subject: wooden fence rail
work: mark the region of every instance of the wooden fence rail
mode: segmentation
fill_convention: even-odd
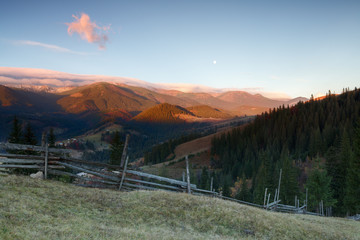
[[[89,187],[109,188],[128,191],[139,189],[152,190],[160,190],[180,192],[187,192],[197,195],[204,195],[216,197],[259,208],[275,211],[291,213],[298,213],[314,215],[320,215],[317,213],[307,212],[307,203],[300,207],[298,202],[295,198],[295,206],[292,206],[280,204],[279,196],[280,188],[280,178],[278,188],[275,193],[273,202],[269,202],[270,198],[270,192],[267,196],[267,189],[265,190],[264,205],[261,205],[223,196],[216,192],[197,188],[196,184],[190,184],[189,172],[187,175],[187,181],[182,181],[142,172],[131,169],[127,169],[127,160],[124,167],[116,166],[103,163],[91,162],[70,157],[64,155],[75,151],[64,149],[57,149],[45,147],[4,143],[0,143],[0,148],[4,149],[33,151],[43,153],[41,156],[37,155],[12,154],[6,153],[0,153],[0,169],[7,168],[32,169],[36,169],[44,171],[45,179],[48,174],[59,176],[68,176],[78,180],[76,185],[80,186]],[[58,154],[55,156],[50,154]]]

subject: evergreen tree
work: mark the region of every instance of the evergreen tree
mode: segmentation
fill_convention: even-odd
[[[265,191],[265,188],[268,188],[268,192],[272,192],[275,188],[274,189],[273,172],[273,168],[272,166],[273,164],[269,155],[268,151],[264,152],[261,152],[259,157],[261,160],[262,164],[256,176],[255,183],[254,194],[254,201],[259,204],[263,204],[264,195]]]
[[[357,128],[355,130],[354,149],[354,153],[350,160],[346,178],[346,187],[345,191],[344,204],[348,214],[352,215],[360,213],[360,121],[359,119]]]
[[[25,130],[24,136],[23,139],[23,143],[29,145],[36,145],[37,143],[37,141],[34,133],[33,132],[32,128],[30,124],[31,123],[27,123]]]
[[[201,175],[200,186],[201,189],[209,189],[209,174],[207,168],[208,167],[203,167]]]
[[[340,149],[338,156],[338,177],[337,181],[338,187],[336,194],[337,194],[337,202],[336,206],[335,211],[337,214],[344,215],[346,214],[346,210],[344,206],[344,201],[346,185],[347,173],[349,166],[349,162],[351,161],[352,153],[351,147],[350,144],[350,140],[348,136],[347,131],[344,130],[343,133],[341,140],[341,144]]]
[[[55,147],[56,138],[54,132],[53,128],[50,128],[48,136],[48,140],[47,138],[49,146],[50,147]]]
[[[243,175],[242,180],[241,188],[239,192],[235,195],[235,198],[240,200],[250,202],[251,200],[251,195],[247,186],[247,182],[245,176],[246,175]]]
[[[285,204],[292,204],[296,195],[298,196],[299,191],[297,190],[299,189],[297,175],[297,171],[295,167],[294,167],[290,158],[288,154],[288,150],[284,147],[281,154],[280,163],[282,171],[281,183],[280,190],[279,199],[281,199],[282,203]]]
[[[111,144],[110,164],[113,165],[120,165],[123,149],[123,143],[121,140],[120,133],[117,131],[116,131],[112,139]]]
[[[8,139],[9,143],[21,143],[21,135],[22,137],[21,124],[19,122],[19,121],[16,116],[14,116],[12,128],[11,132]]]
[[[323,200],[324,204],[324,207],[328,207],[333,206],[335,205],[336,201],[333,197],[333,193],[330,186],[331,181],[331,177],[327,175],[327,174],[326,170],[321,170],[317,168],[316,168],[311,171],[306,183],[306,188],[308,188],[308,209],[311,210],[316,210],[319,212],[318,206],[320,201]]]
[[[226,197],[231,197],[231,192],[229,184],[227,179],[225,178],[223,183],[222,190],[222,195]]]

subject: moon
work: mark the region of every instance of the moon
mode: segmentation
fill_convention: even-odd
[[[216,64],[216,60],[215,61],[214,59],[213,64]]]

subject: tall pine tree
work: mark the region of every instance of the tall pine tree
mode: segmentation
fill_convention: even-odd
[[[308,201],[308,209],[311,211],[315,210],[319,212],[319,208],[318,207],[321,200],[323,200],[324,204],[324,207],[331,207],[335,205],[336,201],[333,197],[333,193],[330,186],[331,181],[331,177],[327,175],[327,174],[326,170],[323,170],[316,168],[311,171],[311,172],[308,178],[305,186],[308,188],[308,194],[309,192]]]
[[[282,203],[285,204],[292,204],[294,201],[296,195],[299,196],[299,190],[298,181],[297,170],[293,165],[288,153],[288,151],[286,147],[284,147],[281,154],[280,160],[280,164],[282,171],[281,183],[280,190],[279,199],[281,199]]]
[[[8,139],[9,143],[21,143],[21,135],[22,137],[21,125],[17,117],[15,116],[14,116],[12,128],[11,132]]]
[[[347,171],[346,180],[346,187],[345,191],[344,204],[348,215],[352,215],[360,213],[360,119],[354,132],[355,133],[354,146],[353,144],[354,153],[351,157]]]
[[[32,125],[31,127],[30,123],[27,123],[25,130],[23,139],[23,143],[29,145],[36,145],[37,143],[37,141],[34,133],[32,129]]]
[[[121,140],[120,133],[117,131],[116,131],[112,139],[111,144],[110,165],[120,165],[123,149],[123,143]]]
[[[47,141],[48,141],[49,147],[55,147],[56,138],[54,133],[54,129],[52,128],[50,128]]]

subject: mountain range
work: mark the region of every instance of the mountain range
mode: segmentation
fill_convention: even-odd
[[[50,82],[71,81],[76,82],[76,76],[66,76],[61,73],[47,70],[41,75],[38,74],[39,80],[38,84],[22,85],[18,83],[28,77],[31,72],[26,75],[20,75],[13,69],[5,74],[2,67],[0,69],[0,91],[0,112],[2,117],[0,121],[0,138],[4,141],[9,131],[13,116],[16,115],[25,122],[30,122],[39,133],[43,128],[54,127],[61,136],[66,137],[76,136],[110,121],[115,121],[129,124],[137,122],[142,123],[146,122],[153,123],[192,123],[221,121],[225,119],[230,119],[236,116],[254,115],[282,105],[292,105],[300,101],[307,101],[307,98],[300,98],[281,100],[270,99],[259,94],[251,94],[245,91],[205,92],[185,92],[177,89],[155,88],[153,84],[144,83],[127,78],[123,81],[109,81],[115,79],[98,78],[106,82],[94,82],[95,76],[91,75],[87,76],[88,81],[77,80],[84,85],[76,86],[66,86],[47,83],[44,79],[52,77]],[[15,82],[15,78],[20,81]]]
[[[299,98],[283,101],[270,99],[258,94],[253,95],[249,93],[241,91],[231,91],[219,94],[209,93],[187,93],[178,91],[160,90],[155,90],[122,84],[113,84],[105,82],[100,82],[92,84],[73,88],[69,90],[60,92],[32,91],[28,89],[17,88],[0,85],[0,109],[5,110],[14,111],[19,110],[27,112],[59,112],[77,114],[88,112],[95,112],[101,114],[111,114],[122,113],[124,120],[129,120],[145,110],[155,106],[159,104],[166,103],[184,108],[191,107],[202,106],[203,115],[206,107],[206,117],[223,118],[237,115],[256,114],[260,113],[265,109],[277,107],[281,105],[292,105],[300,101],[308,100],[304,98]],[[218,115],[219,111],[223,113],[220,117]]]

